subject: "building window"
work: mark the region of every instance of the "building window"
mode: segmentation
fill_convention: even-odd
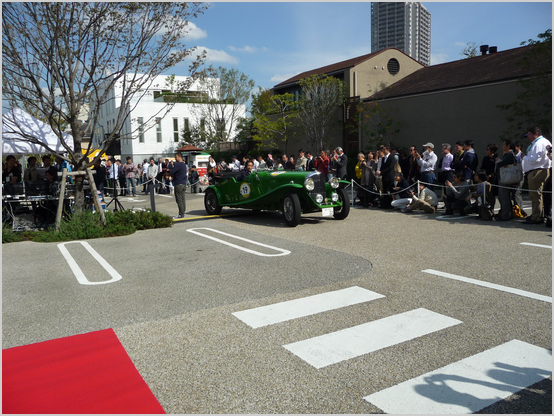
[[[400,66],[398,60],[394,58],[391,58],[388,62],[387,67],[388,71],[391,75],[395,75],[399,72]]]
[[[144,143],[144,132],[143,117],[139,117],[137,118],[138,124],[139,138],[139,142],[142,143]]]
[[[174,142],[179,142],[179,135],[178,122],[178,118],[173,118],[173,122],[174,138]]]
[[[161,118],[157,117],[156,118],[156,128],[157,138],[157,142],[162,142],[162,133],[161,122]]]
[[[189,118],[184,118],[184,131],[186,132],[190,132]]]
[[[200,123],[200,127],[203,132],[205,129],[205,124],[206,120],[205,118],[201,118]]]

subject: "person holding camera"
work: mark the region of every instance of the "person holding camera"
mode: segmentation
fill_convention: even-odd
[[[325,179],[327,180],[329,172],[329,159],[327,156],[327,151],[325,150],[321,150],[319,155],[316,159],[314,165],[316,170],[322,173],[323,174]]]
[[[532,204],[532,215],[526,219],[525,224],[540,224],[544,222],[543,203],[543,189],[545,184],[550,176],[551,160],[548,156],[549,150],[551,153],[551,142],[542,136],[542,130],[538,127],[529,127],[526,136],[531,144],[528,149],[527,155],[523,157],[523,170],[528,179],[529,194]]]

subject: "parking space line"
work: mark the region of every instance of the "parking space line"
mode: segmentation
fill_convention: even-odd
[[[552,297],[550,297],[522,290],[509,287],[488,282],[469,278],[448,273],[438,271],[429,269],[421,271],[423,272],[451,279],[473,284],[480,286],[497,290],[522,296],[533,299],[540,300],[545,302],[552,303]]]
[[[381,319],[317,337],[285,345],[285,348],[311,365],[318,369],[346,360],[350,359],[401,343],[462,323],[458,320],[421,308]]]
[[[231,234],[225,233],[218,230],[213,229],[209,228],[195,228],[186,230],[187,231],[195,234],[212,240],[231,247],[253,254],[264,257],[271,257],[282,256],[290,254],[291,252],[287,250],[268,245],[251,240]],[[278,254],[269,254],[263,253],[240,246],[199,232],[196,230],[208,230],[217,233],[239,240],[247,242],[251,244],[256,245],[274,250],[278,252]]]
[[[85,241],[72,241],[58,244],[58,247],[71,269],[80,284],[85,285],[96,285],[112,283],[121,280],[122,276],[86,242]],[[75,260],[71,255],[65,246],[67,244],[71,244],[74,243],[80,243],[98,262],[112,277],[109,281],[91,282],[88,280]]]
[[[291,320],[320,313],[382,298],[386,296],[355,286],[348,288],[329,292],[274,304],[232,313],[236,317],[253,328],[257,328]]]
[[[517,340],[513,340],[506,343],[448,365],[363,398],[389,414],[460,414],[474,413],[552,375],[552,351]]]
[[[536,244],[532,243],[522,242],[521,245],[525,245],[537,247],[552,249],[552,246]]]

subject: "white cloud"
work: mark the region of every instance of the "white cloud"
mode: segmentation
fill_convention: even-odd
[[[211,62],[217,62],[233,64],[238,64],[239,60],[226,52],[222,50],[215,50],[198,45],[197,52],[201,52],[203,50],[207,51],[207,60]]]
[[[449,62],[449,55],[446,53],[431,53],[431,65],[435,65],[447,62]]]
[[[272,82],[280,83],[298,74],[299,72],[295,73],[283,74],[275,74],[271,79]]]
[[[186,38],[194,40],[203,38],[207,37],[207,32],[197,27],[194,23],[189,21],[187,27],[187,32]]]
[[[467,42],[462,42],[458,41],[454,43],[455,46],[464,47],[468,46],[467,45]]]
[[[240,52],[255,53],[257,50],[257,48],[246,45],[242,48],[237,48],[233,46],[229,46],[229,49],[232,51]]]

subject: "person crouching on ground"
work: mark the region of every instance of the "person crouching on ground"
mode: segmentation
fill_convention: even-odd
[[[395,179],[397,182],[396,186],[393,189],[395,193],[393,196],[395,199],[390,203],[393,208],[401,209],[407,207],[412,201],[413,196],[413,192],[407,179],[403,178],[403,174],[400,172],[395,172]]]
[[[412,198],[412,202],[406,207],[401,211],[405,213],[410,213],[415,210],[422,210],[426,213],[435,213],[438,203],[438,198],[436,194],[430,189],[426,187],[424,183],[419,183],[419,189],[420,191],[419,196],[413,195]]]
[[[454,215],[454,210],[457,209],[460,211],[460,215],[466,215],[464,209],[468,204],[466,199],[469,195],[470,179],[464,179],[464,173],[460,171],[456,171],[454,174],[454,185],[449,181],[445,181],[446,189],[446,198],[445,202],[446,210],[445,215]]]

